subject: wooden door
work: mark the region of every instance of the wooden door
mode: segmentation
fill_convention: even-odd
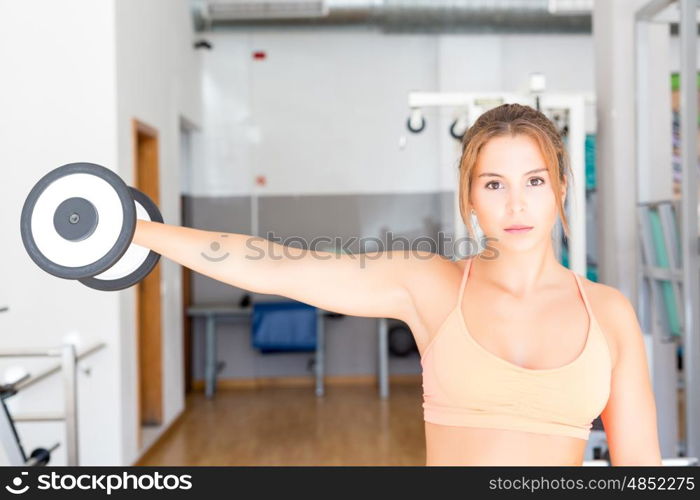
[[[150,274],[137,285],[137,322],[139,410],[139,449],[142,442],[141,430],[143,426],[161,425],[163,420],[162,342],[161,305],[161,264],[160,261]],[[137,120],[133,120],[133,139],[135,159],[134,186],[151,198],[156,205],[160,206],[159,186],[158,139],[157,130]]]

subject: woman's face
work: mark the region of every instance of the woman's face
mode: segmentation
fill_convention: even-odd
[[[479,225],[485,236],[491,238],[489,245],[501,248],[522,251],[541,244],[545,239],[551,240],[551,231],[558,217],[557,205],[549,174],[537,143],[527,135],[519,134],[515,136],[501,136],[490,139],[481,149],[473,174],[470,192],[470,198]],[[513,225],[529,226],[530,230],[518,232],[506,230]],[[565,185],[562,185],[562,196],[565,196]]]

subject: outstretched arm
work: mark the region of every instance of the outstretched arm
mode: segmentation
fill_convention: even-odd
[[[280,295],[324,309],[350,315],[369,317],[385,317],[405,320],[413,311],[411,295],[408,291],[409,275],[419,259],[412,258],[413,252],[387,251],[359,254],[337,254],[333,252],[305,250],[272,242],[263,238],[241,234],[208,231],[138,220],[133,243],[152,249],[165,257],[197,272],[228,284],[259,293]]]

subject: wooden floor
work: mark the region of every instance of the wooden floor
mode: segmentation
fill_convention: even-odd
[[[312,387],[279,387],[219,390],[213,400],[207,400],[201,392],[192,392],[187,399],[185,412],[167,432],[136,465],[148,466],[225,465],[425,465],[425,441],[422,408],[422,387],[416,383],[392,384],[390,398],[381,401],[375,385],[327,386],[325,396],[317,398]]]

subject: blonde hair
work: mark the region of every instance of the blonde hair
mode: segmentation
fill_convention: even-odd
[[[462,154],[459,167],[460,171],[459,182],[459,205],[461,216],[468,228],[471,235],[474,236],[474,231],[469,214],[471,203],[469,197],[472,178],[480,151],[489,140],[496,137],[509,135],[513,137],[519,134],[524,134],[535,140],[539,147],[549,173],[564,232],[567,238],[569,237],[569,227],[564,207],[564,201],[561,195],[561,187],[571,173],[568,155],[560,135],[553,123],[542,113],[531,107],[518,104],[503,104],[482,114],[463,136],[462,143]]]

